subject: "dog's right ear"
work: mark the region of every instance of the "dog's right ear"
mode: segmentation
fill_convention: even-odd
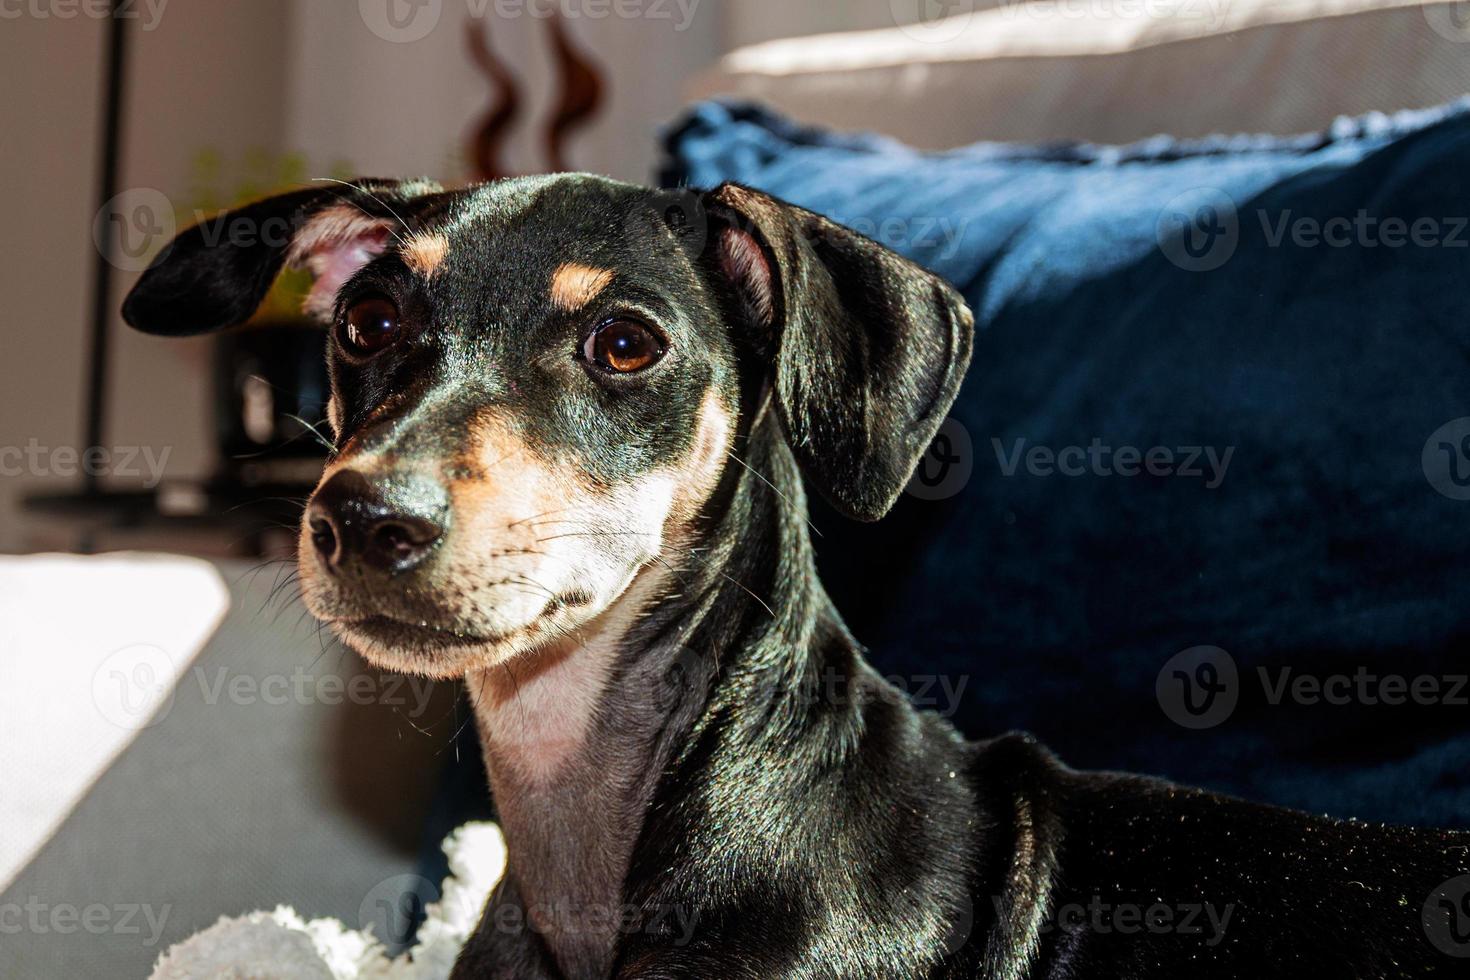
[[[806,481],[843,514],[861,520],[877,520],[893,505],[948,412],[970,360],[974,319],[962,296],[950,284],[878,243],[810,211],[735,184],[723,184],[705,198],[717,233],[708,237],[719,269],[741,299],[754,348],[770,363],[775,407]]]
[[[347,184],[334,183],[283,194],[215,215],[180,233],[141,276],[123,303],[122,316],[131,326],[148,333],[174,336],[193,335],[243,323],[253,315],[284,265],[310,269],[315,281],[305,303],[305,312],[321,319],[329,315],[337,289],[360,268],[384,250],[395,233],[408,233],[404,215],[413,199],[442,189],[432,182],[361,179]]]

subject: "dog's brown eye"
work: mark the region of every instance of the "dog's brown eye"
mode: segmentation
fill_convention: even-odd
[[[603,324],[587,338],[583,351],[585,358],[606,370],[618,373],[630,373],[649,367],[664,355],[665,349],[662,340],[642,323],[628,319],[616,319]]]
[[[342,345],[348,353],[361,357],[371,356],[389,345],[396,339],[398,332],[398,309],[392,301],[382,296],[373,296],[355,301],[347,310],[343,319],[340,335]]]

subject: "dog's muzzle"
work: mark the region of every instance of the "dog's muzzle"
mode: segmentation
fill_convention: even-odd
[[[415,569],[426,561],[449,531],[450,509],[446,490],[437,482],[414,474],[392,475],[371,480],[353,469],[336,473],[316,491],[307,509],[306,519],[311,541],[324,568],[335,573],[359,567],[395,574]]]

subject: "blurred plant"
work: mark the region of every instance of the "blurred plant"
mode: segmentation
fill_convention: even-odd
[[[228,160],[215,148],[203,148],[194,155],[190,168],[190,182],[187,202],[176,217],[180,228],[195,224],[221,211],[297,187],[319,177],[347,180],[357,175],[346,161],[336,160],[325,173],[311,168],[305,155],[298,153],[272,154],[260,149],[251,149],[237,160]],[[299,318],[302,302],[310,287],[310,275],[304,270],[287,270],[280,275],[251,322],[281,321]]]

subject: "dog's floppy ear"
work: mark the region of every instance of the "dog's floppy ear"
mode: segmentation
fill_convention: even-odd
[[[715,231],[711,238],[722,273],[733,282],[759,334],[759,348],[773,365],[775,402],[791,445],[807,479],[838,510],[859,520],[876,520],[885,514],[902,490],[953,401],[969,361],[974,318],[960,295],[947,283],[881,245],[816,214],[735,184],[724,184],[706,198]]]
[[[216,215],[180,233],[141,276],[123,303],[122,315],[131,326],[148,333],[177,336],[202,333],[245,322],[254,313],[284,265],[309,268],[315,281],[305,304],[306,312],[318,317],[328,316],[337,289],[364,264],[383,252],[394,233],[407,234],[402,215],[411,199],[441,189],[431,182],[360,179],[349,184],[333,183],[282,194]]]

